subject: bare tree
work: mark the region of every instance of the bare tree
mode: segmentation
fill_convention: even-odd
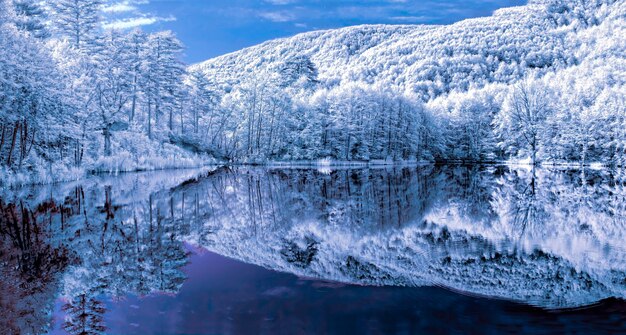
[[[550,93],[548,88],[540,83],[535,81],[524,81],[513,88],[508,96],[502,109],[496,118],[496,131],[501,139],[500,146],[512,154],[516,154],[525,153],[529,155],[533,166],[539,164],[538,154],[543,143],[543,136],[548,119],[553,111],[550,101]]]

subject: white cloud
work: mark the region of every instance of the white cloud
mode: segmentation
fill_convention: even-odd
[[[136,27],[150,25],[154,24],[158,22],[169,22],[177,20],[172,16],[166,18],[162,17],[137,17],[124,19],[120,19],[108,22],[103,25],[103,29],[128,29]]]
[[[112,14],[118,13],[137,12],[138,10],[137,5],[144,5],[149,3],[149,0],[124,0],[122,1],[117,1],[109,3],[103,7],[102,11],[106,13],[114,13]]]
[[[391,17],[391,20],[401,22],[428,22],[436,18],[429,16],[394,16],[396,17]]]
[[[259,16],[264,19],[274,22],[287,22],[295,20],[295,15],[292,13],[284,11],[279,11],[277,12],[265,12],[259,13]]]
[[[285,5],[292,4],[297,2],[297,0],[265,0],[265,2],[275,5]]]
[[[102,11],[106,13],[115,13],[132,12],[137,10],[137,7],[134,6],[127,3],[115,3],[117,4],[113,4],[103,7]]]
[[[116,1],[112,1],[102,9],[107,20],[101,25],[105,29],[128,29],[136,27],[151,25],[160,22],[168,22],[177,20],[174,16],[162,17],[143,12],[139,7],[150,3],[150,0],[120,0]]]

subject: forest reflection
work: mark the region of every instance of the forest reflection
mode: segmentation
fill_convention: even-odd
[[[127,295],[176,294],[185,282],[189,247],[202,248],[249,263],[301,276],[363,285],[418,286],[439,285],[460,291],[528,303],[550,308],[566,308],[588,305],[610,297],[626,298],[626,252],[622,244],[626,235],[626,184],[622,178],[604,170],[531,170],[478,166],[428,166],[326,171],[311,169],[222,168],[214,171],[181,171],[122,175],[117,177],[99,177],[77,183],[26,189],[4,194],[0,200],[0,308],[0,328],[13,333],[45,333],[52,326],[55,301],[63,301],[66,317],[62,327],[71,334],[105,332],[103,299],[122,298]]]

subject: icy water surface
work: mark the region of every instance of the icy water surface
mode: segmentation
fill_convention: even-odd
[[[239,168],[204,171],[187,170],[92,178],[82,182],[6,191],[0,195],[0,329],[2,334],[64,333],[151,334],[278,334],[325,333],[458,334],[626,333],[626,177],[608,171],[528,170],[503,167],[427,167],[340,170]]]

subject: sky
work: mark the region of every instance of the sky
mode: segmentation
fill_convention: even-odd
[[[199,62],[275,38],[291,36],[303,32],[365,24],[448,24],[467,18],[490,15],[495,9],[526,4],[526,0],[456,0],[442,1],[420,0],[222,0],[110,0],[105,11],[106,28],[131,29],[138,26],[147,31],[172,30],[186,46],[184,60],[189,63]]]

